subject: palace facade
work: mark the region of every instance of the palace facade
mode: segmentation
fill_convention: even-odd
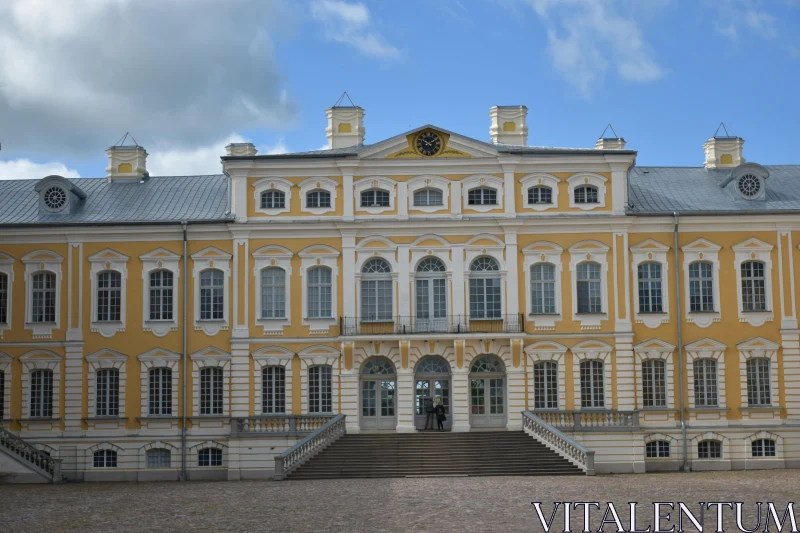
[[[373,144],[364,144],[364,110],[354,106],[327,109],[329,150],[260,156],[252,144],[229,144],[220,175],[159,177],[147,173],[145,149],[137,145],[109,147],[106,179],[67,179],[60,177],[0,182],[0,412],[5,440],[0,440],[0,469],[19,481],[39,479],[7,450],[27,444],[60,461],[62,476],[83,479],[233,479],[270,476],[278,455],[341,412],[347,432],[418,432],[425,426],[424,398],[441,400],[447,411],[446,428],[454,432],[524,428],[526,412],[595,453],[596,472],[800,467],[800,332],[797,321],[796,258],[800,263],[800,166],[764,166],[744,160],[742,138],[713,136],[698,151],[698,167],[641,167],[622,138],[601,138],[589,149],[529,146],[526,107],[492,107],[490,142],[482,142],[430,124]]]

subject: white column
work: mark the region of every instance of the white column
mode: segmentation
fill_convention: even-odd
[[[455,218],[461,218],[462,214],[462,184],[458,181],[452,181],[450,187],[451,215]]]
[[[341,412],[346,416],[345,421],[346,429],[347,433],[359,433],[360,429],[359,416],[359,377],[357,371],[353,370],[343,371],[340,377],[340,383],[342,399]]]
[[[398,245],[398,315],[408,317],[411,315],[410,308],[410,278],[409,274],[410,262],[410,250],[407,244]]]
[[[785,405],[787,416],[787,423],[800,423],[800,331],[796,330],[781,330],[781,349],[783,360],[783,369],[785,393]]]
[[[514,167],[512,166],[503,165],[504,175],[504,209],[506,217],[514,217],[516,209],[515,206],[515,184]]]
[[[617,334],[615,337],[615,358],[617,393],[617,409],[621,411],[629,411],[635,409],[635,403],[636,393],[634,380],[635,364],[633,348],[633,334]]]
[[[470,429],[469,414],[469,396],[470,392],[468,374],[468,369],[453,368],[452,371],[452,415],[453,416],[452,427],[452,432],[468,432]]]
[[[343,184],[342,188],[343,200],[343,221],[354,221],[354,201],[353,178],[352,171],[343,171]]]
[[[83,342],[69,342],[72,341],[80,341],[80,330],[69,330],[68,335],[68,340],[65,344],[65,376],[64,399],[64,436],[82,436],[84,433],[81,427],[83,415],[82,408],[84,403],[83,396]],[[120,416],[127,416],[124,412]],[[90,417],[93,413],[87,413]]]
[[[396,392],[397,426],[396,431],[406,433],[415,431],[414,420],[414,380],[413,369],[405,369],[398,369],[397,377]]]
[[[408,186],[407,182],[403,181],[397,183],[397,207],[398,217],[400,220],[404,220],[408,219]]]
[[[523,367],[507,369],[507,405],[508,409],[507,418],[507,429],[517,431],[522,429],[522,417],[521,412],[526,409],[525,402],[525,377]]]
[[[345,288],[342,295],[343,307],[343,313],[345,317],[356,317],[355,275],[355,265],[356,261],[355,254],[355,233],[342,233],[342,274]]]
[[[250,415],[250,384],[251,378],[249,361],[250,355],[249,342],[235,339],[231,339],[231,394],[230,398],[231,412],[231,417],[246,417]],[[287,390],[287,394],[292,393]]]
[[[465,307],[464,280],[464,246],[459,244],[452,245],[452,297],[451,299],[453,308],[450,314],[455,315],[462,315],[466,314]]]
[[[506,284],[506,314],[515,314],[519,313],[519,287],[524,285],[524,283],[520,284],[518,269],[518,263],[519,257],[516,231],[507,231],[505,234],[506,250],[506,269],[507,273]]]

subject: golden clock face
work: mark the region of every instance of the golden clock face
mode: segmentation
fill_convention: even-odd
[[[436,133],[432,131],[424,131],[416,137],[414,144],[416,151],[423,156],[433,156],[439,153],[443,146],[443,142],[440,136]]]

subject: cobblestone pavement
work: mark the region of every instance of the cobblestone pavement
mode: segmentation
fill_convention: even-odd
[[[542,501],[548,518],[554,501],[599,501],[605,511],[605,502],[613,501],[626,528],[628,523],[628,501],[640,502],[637,524],[643,529],[653,521],[652,501],[685,502],[695,511],[701,501],[745,501],[745,525],[751,530],[755,522],[757,501],[778,503],[781,516],[788,502],[800,497],[800,471],[774,471],[600,476],[594,477],[500,477],[334,480],[274,482],[110,483],[91,483],[60,485],[0,485],[0,532],[19,531],[202,531],[225,530],[248,531],[345,531],[350,532],[441,531],[542,531],[530,501]],[[572,511],[572,531],[582,531],[582,509]],[[725,511],[725,530],[736,531],[735,511]],[[714,531],[716,520],[714,510],[706,512],[706,531]],[[559,512],[554,530],[563,530],[563,515]],[[593,514],[591,520],[596,531],[602,516]],[[675,516],[664,528],[676,523]],[[616,531],[612,523],[605,531]]]

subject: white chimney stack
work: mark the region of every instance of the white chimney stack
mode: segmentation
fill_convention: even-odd
[[[149,176],[146,166],[146,161],[148,154],[145,149],[137,144],[132,145],[118,145],[110,147],[106,150],[108,157],[108,165],[105,170],[107,174],[106,177],[108,181],[121,182],[136,182]]]
[[[328,122],[326,130],[329,149],[343,148],[364,145],[365,131],[363,123],[364,113],[364,109],[358,106],[334,106],[326,110]]]
[[[594,148],[601,150],[621,150],[625,149],[626,143],[625,138],[599,138],[596,142]]]
[[[253,156],[257,155],[257,150],[253,143],[231,143],[226,146],[226,156]]]
[[[705,159],[705,167],[710,169],[721,168],[731,168],[736,167],[746,162],[746,160],[743,156],[743,149],[744,139],[737,137],[719,137],[715,136],[704,143]]]
[[[490,132],[491,142],[497,144],[504,144],[522,146],[527,146],[528,129],[526,119],[528,110],[526,106],[493,106],[490,110],[491,123]]]

